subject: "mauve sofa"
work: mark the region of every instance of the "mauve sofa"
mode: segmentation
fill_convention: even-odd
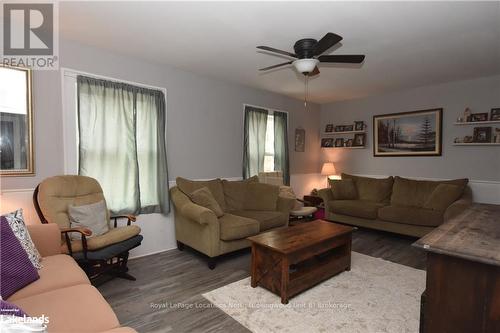
[[[409,179],[396,176],[380,179],[357,176],[342,173],[342,179],[351,179],[356,187],[357,194],[355,199],[347,200],[335,200],[333,190],[329,188],[319,190],[319,196],[324,200],[326,219],[337,222],[417,237],[421,237],[433,230],[450,218],[458,214],[469,207],[472,202],[471,192],[467,185],[468,179],[462,179],[435,181]],[[440,201],[441,197],[433,195],[433,191],[441,184],[456,185],[462,189],[461,196],[455,201],[441,209],[428,209],[425,205],[430,198]]]
[[[121,327],[115,314],[110,306],[96,288],[92,286],[85,273],[69,255],[61,254],[61,236],[59,227],[55,224],[28,225],[29,234],[43,258],[42,262],[43,268],[38,271],[40,278],[36,281],[19,290],[8,298],[7,301],[17,305],[30,316],[40,316],[44,315],[49,319],[48,332],[75,333],[97,332],[118,333],[132,333],[137,331],[127,327]]]

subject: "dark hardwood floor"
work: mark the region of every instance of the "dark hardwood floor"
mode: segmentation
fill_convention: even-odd
[[[100,290],[116,312],[120,323],[134,328],[139,332],[249,332],[248,330],[221,310],[211,305],[201,294],[218,288],[249,276],[250,262],[250,251],[244,251],[222,257],[213,271],[208,269],[204,258],[187,248],[183,251],[174,250],[132,260],[129,262],[130,271],[138,281],[115,279],[99,287]],[[373,230],[359,229],[353,233],[352,250],[361,253],[419,269],[425,269],[425,252],[410,246],[417,239]]]

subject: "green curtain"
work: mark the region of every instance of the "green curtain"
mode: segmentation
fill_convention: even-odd
[[[243,166],[243,178],[246,179],[258,174],[259,172],[263,170],[264,165],[265,145],[266,130],[268,111],[264,109],[261,109],[250,106],[245,106],[244,133],[244,143]]]
[[[290,185],[289,161],[288,146],[287,113],[282,112],[274,111],[273,115],[274,117],[274,166],[275,170],[281,170],[283,174],[283,180],[285,185]]]
[[[79,174],[92,177],[98,180],[104,192],[108,206],[113,214],[168,213],[170,208],[168,194],[168,180],[165,138],[165,98],[163,92],[122,83],[92,78],[78,75],[77,82],[79,144]]]

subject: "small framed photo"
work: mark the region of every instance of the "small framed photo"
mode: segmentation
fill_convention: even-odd
[[[500,121],[500,108],[492,108],[490,114],[490,120],[493,121]]]
[[[492,127],[475,127],[474,129],[473,138],[473,142],[478,143],[489,143],[491,142],[492,134]]]
[[[354,129],[354,125],[348,125],[344,126],[344,131],[353,131]]]
[[[346,147],[352,147],[353,145],[353,139],[348,139],[345,144]]]
[[[476,113],[471,115],[471,122],[476,122],[487,121],[488,119],[488,113]]]
[[[325,132],[333,132],[334,127],[333,124],[327,124],[325,128]]]
[[[337,132],[342,132],[343,130],[343,126],[338,125],[336,126],[335,127],[334,131]]]
[[[335,141],[335,147],[344,147],[344,139],[342,138],[337,138]]]
[[[359,134],[355,134],[353,142],[353,146],[365,146],[366,137],[365,133],[357,133]]]
[[[356,131],[360,131],[364,130],[364,122],[362,121],[355,121],[354,126],[354,130]]]
[[[334,139],[332,138],[322,138],[321,141],[321,147],[324,148],[330,148],[334,146]]]

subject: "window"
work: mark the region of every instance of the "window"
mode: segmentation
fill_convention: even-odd
[[[243,177],[248,178],[263,172],[282,171],[285,184],[289,184],[288,138],[287,133],[287,128],[288,114],[285,112],[245,105],[244,138],[243,171]]]
[[[76,97],[78,144],[78,174],[88,176],[97,179],[103,189],[109,209],[115,214],[137,213],[167,213],[169,209],[167,168],[166,159],[165,131],[166,121],[165,96],[162,91],[120,82],[80,75],[76,75]]]

